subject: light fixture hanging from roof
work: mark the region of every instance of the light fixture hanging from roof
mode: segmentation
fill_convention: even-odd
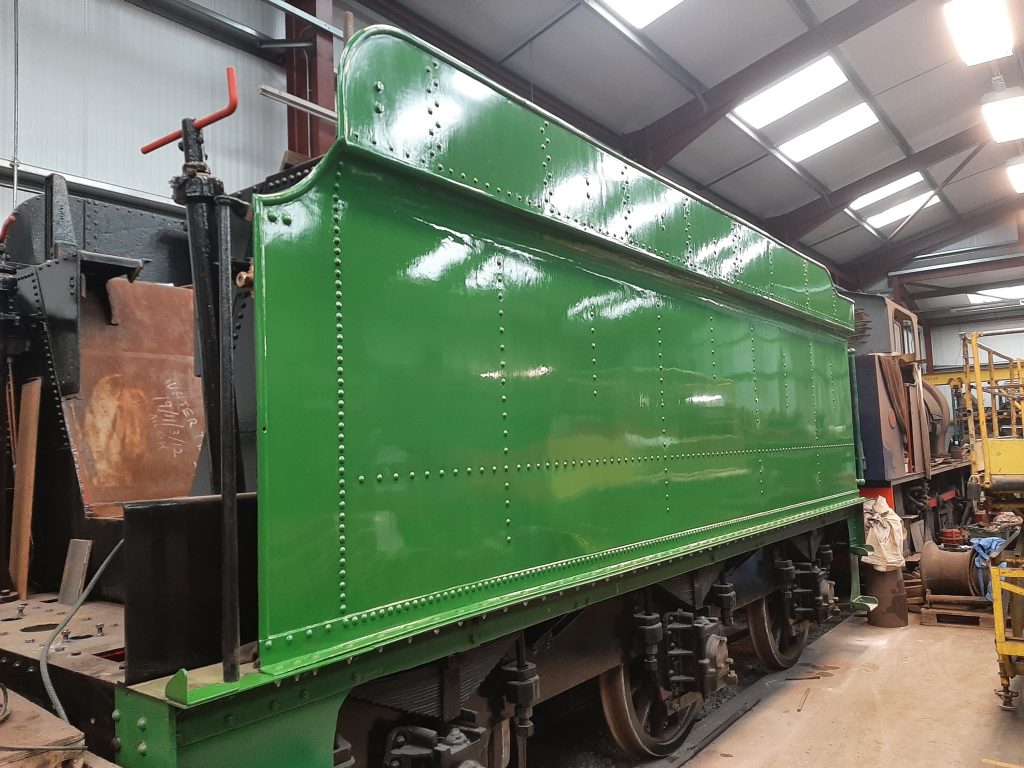
[[[1020,155],[1007,162],[1005,166],[1009,180],[1014,190],[1018,193],[1024,193],[1024,155]]]
[[[994,140],[1000,143],[1024,138],[1024,88],[1017,86],[987,93],[982,97],[981,108],[983,117],[989,128]]]
[[[1011,23],[1005,0],[952,0],[943,6],[945,20],[958,53],[966,64],[973,65],[1012,55],[1014,46],[1014,37]]]

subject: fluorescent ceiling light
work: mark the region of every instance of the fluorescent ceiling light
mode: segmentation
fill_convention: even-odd
[[[1024,193],[1024,154],[1013,159],[1006,164],[1006,169],[1008,177],[1013,188],[1018,193]]]
[[[899,220],[904,219],[917,211],[924,204],[925,209],[939,202],[939,198],[933,191],[928,191],[867,218],[867,222],[871,227],[880,228]]]
[[[1005,0],[953,0],[944,5],[943,9],[946,22],[958,53],[966,64],[973,65],[1012,55],[1014,44],[1013,32]]]
[[[684,0],[605,0],[606,4],[617,14],[630,24],[638,29],[644,28],[676,6]]]
[[[994,300],[1017,300],[1024,299],[1024,284],[1020,285],[998,288],[988,289],[978,292],[986,297],[990,297]]]
[[[798,162],[834,145],[878,122],[878,118],[866,103],[861,103],[779,146],[779,150],[791,160]]]
[[[859,197],[850,203],[849,207],[853,210],[860,210],[924,180],[921,172],[914,172],[897,180],[878,188],[875,190]]]
[[[1004,142],[1024,138],[1024,88],[1015,86],[1004,90],[987,93],[983,96],[981,107],[983,116],[989,128],[993,138],[997,142]]]
[[[759,129],[773,122],[830,91],[847,81],[846,77],[830,55],[792,74],[774,85],[745,101],[734,110],[735,114],[753,128]]]
[[[967,296],[969,303],[973,305],[980,304],[990,303],[999,301],[999,299],[995,297],[978,294],[968,294]]]

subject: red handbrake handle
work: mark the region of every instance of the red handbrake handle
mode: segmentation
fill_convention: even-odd
[[[2,225],[0,225],[0,244],[5,242],[9,229],[10,225],[14,223],[16,219],[15,215],[11,213],[4,221]]]
[[[226,70],[228,93],[228,105],[204,117],[195,120],[194,124],[197,129],[203,128],[232,114],[238,106],[238,97],[236,71],[234,67],[228,66]],[[182,137],[182,133],[180,129],[165,136],[147,144],[141,148],[142,154],[147,154]]]

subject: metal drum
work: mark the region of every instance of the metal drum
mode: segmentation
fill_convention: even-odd
[[[878,605],[868,613],[868,623],[874,626],[889,628],[905,627],[909,624],[908,611],[907,592],[904,584],[902,570],[898,569],[883,571],[879,571],[872,567],[865,570],[865,591],[878,599]]]
[[[922,554],[920,565],[922,579],[926,591],[938,595],[978,595],[978,586],[976,569],[973,563],[974,555],[972,548],[968,547],[943,548],[930,541],[925,544]]]

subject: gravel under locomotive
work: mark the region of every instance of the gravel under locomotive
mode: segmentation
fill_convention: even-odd
[[[83,612],[113,616],[106,629],[67,636],[48,655],[56,692],[93,750],[127,766],[487,766],[524,765],[533,705],[597,676],[609,725],[622,747],[639,756],[677,750],[706,696],[731,680],[726,627],[746,619],[757,651],[771,667],[794,664],[811,623],[830,611],[830,542],[858,554],[856,455],[847,346],[853,312],[822,267],[604,148],[415,39],[387,28],[371,28],[350,41],[338,71],[338,141],[325,157],[227,197],[210,171],[193,121],[183,123],[184,171],[173,183],[186,217],[68,195],[60,177],[50,177],[45,194],[20,205],[7,235],[0,285],[5,360],[5,452],[33,379],[40,382],[30,597],[19,609],[25,621],[51,617],[69,539],[92,540],[92,571],[115,552]],[[0,681],[43,703],[36,648],[0,635]],[[28,457],[17,473],[2,458],[5,521]]]

